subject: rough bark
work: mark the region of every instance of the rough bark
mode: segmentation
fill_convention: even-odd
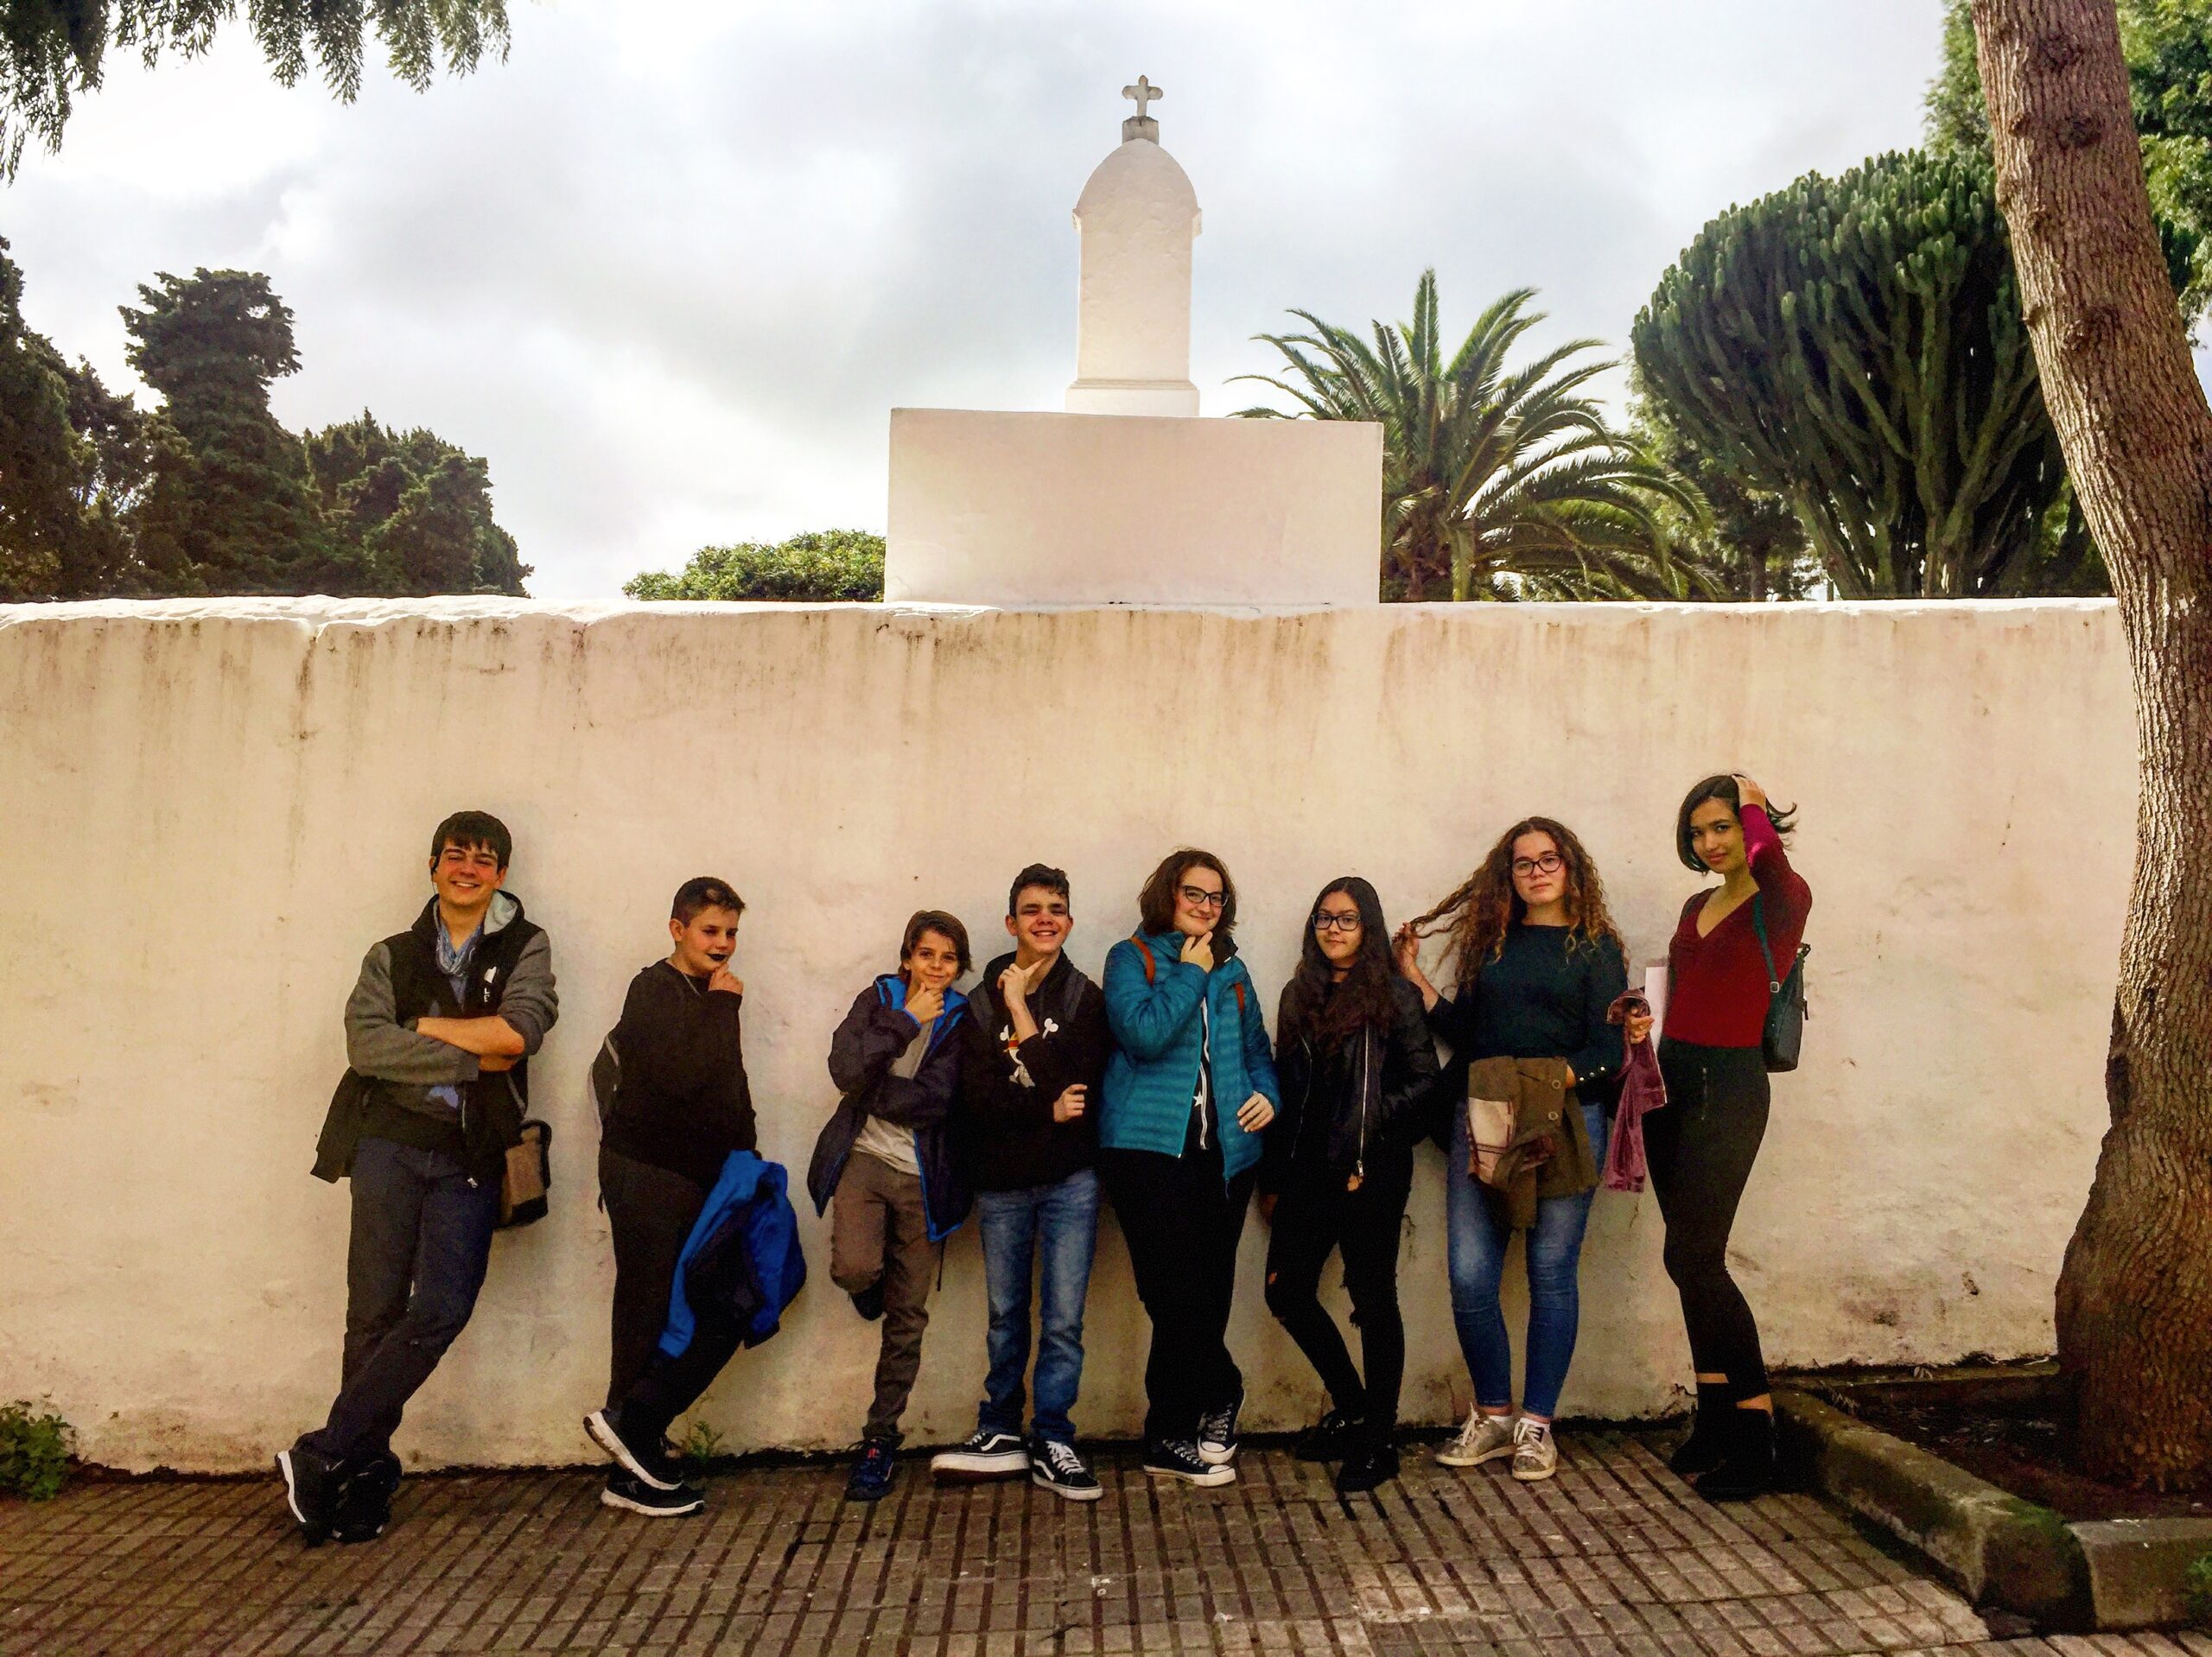
[[[2113,0],[1975,0],[1973,8],[1999,184],[2044,393],[2083,511],[2104,552],[2124,622],[2137,696],[2140,772],[2138,853],[2120,967],[2106,1082],[2110,1116],[2088,1204],[2068,1248],[2056,1305],[2061,1362],[2076,1385],[2078,1460],[2095,1476],[2171,1489],[2212,1485],[2212,412],[2197,380],[2155,232],[2132,117]]]

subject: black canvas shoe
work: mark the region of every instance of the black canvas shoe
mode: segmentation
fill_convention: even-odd
[[[960,1445],[932,1456],[930,1465],[933,1478],[939,1483],[970,1482],[1017,1476],[1031,1469],[1032,1455],[1022,1439],[1017,1435],[981,1428]]]
[[[1235,1482],[1235,1469],[1225,1463],[1216,1464],[1205,1460],[1196,1442],[1186,1440],[1147,1442],[1143,1453],[1143,1470],[1151,1476],[1179,1478],[1202,1487],[1221,1486]]]
[[[1370,1491],[1396,1477],[1401,1470],[1398,1454],[1394,1447],[1386,1444],[1354,1450],[1344,1460],[1335,1479],[1335,1489],[1340,1495]]]
[[[1029,1451],[1030,1475],[1033,1483],[1070,1500],[1082,1501],[1098,1501],[1103,1495],[1102,1486],[1071,1444],[1059,1441],[1040,1439],[1033,1444]]]
[[[346,1481],[336,1506],[331,1533],[341,1544],[362,1544],[379,1538],[390,1521],[391,1501],[401,1483],[402,1465],[397,1457],[386,1450]]]
[[[1313,1425],[1302,1433],[1294,1446],[1294,1457],[1300,1461],[1320,1463],[1342,1461],[1357,1451],[1362,1438],[1362,1424],[1346,1416],[1344,1413],[1332,1407]]]
[[[627,1473],[659,1491],[674,1491],[681,1486],[681,1476],[659,1443],[646,1444],[642,1435],[625,1433],[620,1407],[594,1411],[583,1419],[584,1429],[594,1443]]]
[[[1208,1412],[1201,1416],[1197,1438],[1197,1449],[1201,1457],[1210,1464],[1221,1465],[1232,1462],[1238,1449],[1237,1426],[1243,1400],[1241,1397],[1223,1408]]]
[[[680,1483],[672,1490],[661,1489],[619,1468],[610,1473],[600,1499],[604,1507],[653,1518],[677,1517],[698,1513],[704,1506],[703,1494],[688,1484]]]
[[[849,1292],[849,1297],[857,1313],[866,1321],[878,1321],[883,1317],[885,1309],[885,1291],[882,1280],[879,1279],[864,1289]]]
[[[867,1439],[862,1442],[850,1471],[845,1490],[846,1500],[872,1503],[888,1495],[894,1483],[897,1468],[896,1445],[886,1439]]]
[[[343,1485],[343,1468],[302,1443],[277,1454],[274,1460],[285,1483],[287,1505],[308,1547],[317,1546],[330,1535]]]

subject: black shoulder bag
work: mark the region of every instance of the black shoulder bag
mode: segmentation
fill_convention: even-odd
[[[1804,962],[1810,947],[1802,942],[1786,975],[1777,975],[1763,916],[1763,893],[1755,894],[1752,920],[1769,979],[1770,999],[1762,1037],[1762,1057],[1769,1073],[1790,1072],[1798,1066],[1804,1022],[1809,1016],[1803,977]]]

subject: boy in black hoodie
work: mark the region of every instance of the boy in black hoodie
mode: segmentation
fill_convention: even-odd
[[[1090,1095],[1100,1084],[1111,1043],[1102,994],[1063,953],[1072,924],[1068,876],[1058,869],[1032,864],[1014,879],[1005,926],[1018,947],[987,965],[966,1027],[958,1120],[959,1142],[976,1199],[987,1272],[989,1367],[976,1434],[931,1461],[939,1482],[1029,1475],[1034,1483],[1075,1501],[1097,1500],[1103,1491],[1073,1447],[1071,1413],[1081,1379],[1083,1317],[1094,1249],[1099,1197]],[[1029,1438],[1022,1438],[1023,1384],[1031,1351],[1030,1290],[1033,1267],[1042,1254],[1035,1409]]]
[[[663,1384],[640,1390],[670,1315],[671,1292],[679,1256],[730,1153],[757,1149],[755,1116],[743,1062],[740,1019],[744,986],[730,968],[744,903],[727,881],[703,876],[685,882],[674,895],[669,924],[672,953],[634,976],[612,1039],[619,1075],[602,1132],[598,1170],[616,1258],[607,1406],[586,1419],[586,1431],[615,1461],[601,1504],[654,1517],[697,1512],[703,1498],[677,1476],[661,1445],[668,1419],[687,1404]]]

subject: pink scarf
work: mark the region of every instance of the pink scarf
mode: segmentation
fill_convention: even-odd
[[[1624,1032],[1624,1060],[1618,1110],[1608,1143],[1602,1178],[1603,1188],[1611,1190],[1639,1193],[1644,1187],[1647,1171],[1643,1119],[1647,1112],[1664,1107],[1669,1101],[1652,1040],[1629,1044]],[[1632,991],[1618,997],[1608,1008],[1607,1022],[1618,1025],[1630,1015],[1649,1016],[1652,1008],[1643,994]]]

